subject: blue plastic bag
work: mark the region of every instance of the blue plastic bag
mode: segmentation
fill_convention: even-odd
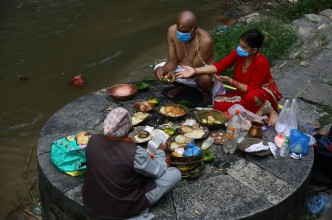
[[[308,146],[310,139],[310,137],[302,133],[296,129],[291,129],[290,134],[290,138],[289,149],[290,153],[294,153],[298,154],[307,155],[308,153],[309,146]]]
[[[192,139],[191,143],[190,143],[187,145],[188,147],[183,154],[184,157],[197,156],[199,156],[202,152],[200,148],[196,146],[195,147],[194,139]]]
[[[326,207],[329,202],[329,197],[324,195],[315,195],[306,201],[306,205],[309,211],[313,214],[318,214],[324,211]]]

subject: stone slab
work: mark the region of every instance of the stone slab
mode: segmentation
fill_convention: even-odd
[[[251,189],[241,184],[230,176],[226,175],[220,175],[203,180],[199,180],[188,184],[184,180],[178,187],[173,190],[174,205],[176,209],[178,219],[240,219],[263,211],[269,208],[273,205],[260,196]]]

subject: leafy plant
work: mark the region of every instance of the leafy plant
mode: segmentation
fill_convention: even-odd
[[[285,8],[281,10],[278,10],[276,14],[274,15],[280,18],[292,20],[299,18],[306,14],[313,13],[317,14],[321,11],[327,8],[332,8],[332,1],[330,0],[298,0],[297,2],[292,4],[288,4],[288,7]]]

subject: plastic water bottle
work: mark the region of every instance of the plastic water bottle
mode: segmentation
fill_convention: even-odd
[[[241,110],[236,110],[234,115],[232,116],[228,122],[227,126],[226,135],[226,139],[224,143],[223,148],[225,153],[230,153],[230,154],[234,153],[237,147],[238,138],[241,136],[241,129],[242,121],[239,115],[240,111]]]
[[[286,136],[286,138],[280,149],[280,156],[283,157],[287,157],[289,154],[289,149],[288,136]]]

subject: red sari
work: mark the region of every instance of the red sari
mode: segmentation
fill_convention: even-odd
[[[239,90],[215,97],[213,104],[214,109],[224,112],[228,110],[233,104],[240,104],[246,109],[254,113],[258,111],[263,103],[267,100],[271,103],[273,108],[276,110],[278,105],[277,101],[269,92],[262,88],[264,84],[271,82],[273,78],[270,72],[270,66],[267,60],[263,55],[259,53],[255,58],[246,71],[242,72],[242,67],[244,66],[245,58],[238,55],[235,49],[222,60],[213,64],[217,69],[218,72],[221,72],[225,70],[235,64],[234,79],[239,82],[247,85],[247,91],[243,92]]]

